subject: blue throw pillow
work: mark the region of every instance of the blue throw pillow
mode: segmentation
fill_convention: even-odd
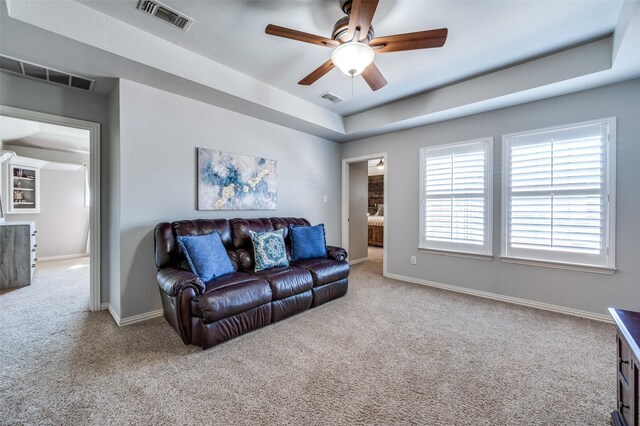
[[[184,252],[191,269],[193,273],[200,277],[205,282],[235,271],[223,244],[219,233],[215,231],[213,233],[205,235],[191,236],[178,236],[177,240]]]
[[[324,224],[320,224],[315,226],[301,226],[289,225],[291,240],[291,253],[292,261],[319,258],[327,258]]]
[[[249,231],[254,246],[255,268],[255,272],[279,266],[289,266],[284,240],[284,229],[271,232],[264,232],[258,233],[253,231]]]

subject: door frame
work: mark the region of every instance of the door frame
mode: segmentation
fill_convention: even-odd
[[[387,153],[383,152],[348,158],[342,160],[342,247],[349,252],[349,196],[349,164],[382,158],[385,166],[383,174],[384,178],[383,190],[384,202],[384,207],[383,226],[384,224],[383,235],[384,242],[383,247],[383,276],[387,276],[388,242],[388,217],[389,213],[388,198],[388,164]]]
[[[89,210],[90,220],[90,294],[89,308],[92,311],[97,311],[101,309],[100,251],[101,231],[100,208],[100,147],[101,143],[100,132],[101,127],[99,123],[87,121],[29,110],[0,105],[0,115],[15,118],[87,130],[90,134],[90,160],[89,185],[91,197]]]

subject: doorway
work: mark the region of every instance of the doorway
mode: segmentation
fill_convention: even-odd
[[[73,222],[81,222],[82,213],[88,209],[88,223],[79,226],[74,235],[64,235],[65,243],[71,241],[73,249],[64,246],[63,252],[70,250],[77,253],[57,256],[52,255],[51,247],[38,246],[37,250],[51,260],[57,261],[89,254],[89,310],[94,311],[101,310],[100,291],[100,124],[86,121],[5,106],[0,106],[0,118],[15,127],[15,134],[7,140],[3,140],[1,152],[4,164],[2,177],[0,177],[0,192],[3,196],[5,222],[19,221],[23,218],[37,222],[59,217],[68,220],[73,216]],[[32,162],[38,171],[38,179],[42,181],[42,172],[49,176],[44,188],[40,182],[33,188],[9,188],[9,183],[26,170],[13,165]],[[51,235],[44,241],[44,227],[36,238],[43,242],[61,238],[55,235],[56,229],[49,223],[43,224]],[[69,199],[69,194],[55,193],[59,187],[75,188]],[[44,202],[49,203],[45,214],[41,214],[40,205]],[[24,201],[30,194],[25,191],[37,191],[37,197]],[[70,199],[74,200],[73,207],[64,203]],[[19,185],[34,185],[26,180]],[[77,267],[87,267],[79,262]],[[14,171],[10,176],[8,170]]]
[[[343,201],[342,222],[342,245],[349,254],[350,264],[356,264],[369,261],[379,261],[382,257],[382,272],[385,277],[387,272],[388,230],[388,204],[384,202],[387,198],[387,153],[378,153],[357,157],[342,159],[342,197]],[[370,182],[382,180],[382,194],[374,195],[370,193]],[[372,179],[373,175],[380,178]]]

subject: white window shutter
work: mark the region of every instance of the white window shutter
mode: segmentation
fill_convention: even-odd
[[[612,238],[610,226],[611,207],[608,202],[611,185],[610,178],[613,165],[608,137],[610,126],[609,121],[598,121],[559,128],[505,136],[503,147],[505,155],[504,191],[505,215],[503,219],[503,256],[535,260],[607,267],[612,267],[613,256],[606,251]]]
[[[421,149],[422,196],[421,211],[421,236],[420,247],[437,250],[446,250],[479,254],[490,254],[490,210],[489,195],[491,191],[490,176],[489,172],[492,152],[490,139]]]

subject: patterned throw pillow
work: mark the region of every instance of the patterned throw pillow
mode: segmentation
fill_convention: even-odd
[[[255,272],[275,267],[289,265],[287,257],[284,239],[284,229],[271,232],[264,232],[260,233],[249,231],[254,246],[255,268]]]
[[[193,236],[178,236],[177,240],[183,250],[192,272],[201,278],[205,283],[222,275],[224,275],[235,271],[218,232],[215,231],[210,234]]]

